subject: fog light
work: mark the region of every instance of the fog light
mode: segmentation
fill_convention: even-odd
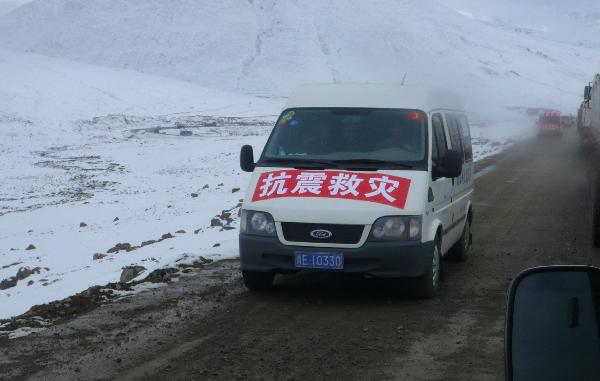
[[[406,225],[404,221],[400,218],[388,218],[385,222],[384,227],[385,235],[390,237],[397,236],[402,236],[406,229]]]
[[[410,223],[409,232],[409,239],[413,240],[414,239],[418,239],[420,238],[421,230],[421,219],[419,218],[410,218],[410,220],[409,225]]]
[[[373,227],[372,232],[373,237],[378,239],[383,238],[385,234],[384,227],[381,225],[377,225]]]
[[[258,212],[254,212],[251,218],[251,223],[252,229],[259,232],[267,230],[266,229],[267,224],[268,226],[268,221],[266,216],[264,213]]]
[[[265,228],[265,232],[269,234],[269,235],[273,235],[275,232],[275,224],[272,222],[268,222]]]
[[[421,237],[422,216],[389,216],[387,217],[382,217],[376,220],[371,229],[370,238],[371,240],[380,241],[392,241],[396,240],[400,241],[405,240],[419,240]]]
[[[241,215],[240,232],[244,234],[249,234],[265,236],[276,236],[276,228],[274,219],[269,213],[263,212],[242,210]]]

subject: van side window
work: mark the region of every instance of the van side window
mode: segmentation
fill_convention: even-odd
[[[432,117],[432,128],[433,132],[432,141],[432,161],[434,166],[438,164],[438,162],[445,154],[447,150],[447,144],[442,117],[441,118],[441,114],[434,114]]]
[[[459,118],[460,127],[463,147],[464,148],[465,160],[467,162],[471,162],[473,159],[473,153],[469,126],[468,121],[465,115],[461,115]]]
[[[458,152],[464,159],[464,152],[462,142],[462,138],[459,123],[455,115],[446,115],[446,119],[448,124],[448,130],[450,138],[452,149]]]

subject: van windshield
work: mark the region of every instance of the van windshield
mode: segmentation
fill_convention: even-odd
[[[316,164],[322,166],[340,167],[348,164],[366,166],[426,169],[427,135],[427,117],[422,111],[398,109],[343,108],[303,108],[286,110],[282,113],[264,149],[259,165],[277,164],[284,167],[286,163]]]

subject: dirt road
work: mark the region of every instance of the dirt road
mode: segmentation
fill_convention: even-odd
[[[397,293],[390,284],[370,280],[315,274],[301,274],[277,279],[275,291],[265,294],[248,293],[242,286],[235,261],[215,264],[162,288],[109,304],[63,324],[26,338],[0,341],[0,379],[223,379],[306,380],[310,379],[487,380],[503,380],[503,332],[505,293],[510,280],[522,269],[534,265],[563,263],[600,264],[600,252],[591,249],[589,202],[589,190],[584,163],[574,134],[568,134],[560,141],[534,141],[519,145],[501,157],[479,164],[480,175],[476,182],[474,237],[472,256],[467,263],[445,263],[442,289],[436,300],[416,301]]]

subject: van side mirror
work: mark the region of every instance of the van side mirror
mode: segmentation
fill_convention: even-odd
[[[584,100],[586,100],[586,101],[591,99],[591,93],[592,87],[590,86],[585,86],[584,93]]]
[[[586,266],[552,266],[528,269],[517,276],[510,286],[507,305],[505,337],[505,377],[506,381],[595,380],[600,379],[600,313],[600,269]]]
[[[242,170],[246,172],[250,172],[254,171],[256,165],[254,161],[253,148],[249,145],[245,145],[241,147],[240,158],[240,166]]]
[[[462,172],[463,158],[459,152],[455,150],[447,150],[445,154],[442,158],[438,164],[433,170],[433,177],[436,178],[446,177],[449,178],[455,178],[460,176]]]

